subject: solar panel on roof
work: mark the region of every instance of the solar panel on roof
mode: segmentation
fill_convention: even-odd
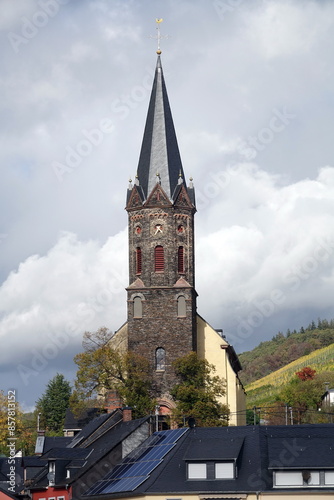
[[[156,467],[161,464],[164,456],[174,447],[176,442],[188,429],[186,428],[156,432],[148,439],[134,452],[130,453],[126,458],[101,480],[88,490],[84,495],[93,495],[119,492],[132,491],[145,481]]]

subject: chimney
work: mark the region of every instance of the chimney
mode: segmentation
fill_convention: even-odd
[[[120,397],[117,392],[118,391],[109,391],[106,396],[106,401],[105,408],[107,411],[107,413],[110,413],[116,409],[121,408],[122,408],[122,402]]]
[[[123,413],[123,422],[127,422],[132,420],[132,408],[128,406],[127,407],[123,407],[122,411]]]

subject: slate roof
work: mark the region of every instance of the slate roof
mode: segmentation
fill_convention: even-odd
[[[89,447],[92,452],[89,456],[85,466],[81,468],[75,476],[71,477],[69,483],[73,483],[93,465],[95,464],[112,450],[133,432],[148,420],[147,416],[142,418],[119,423],[114,431],[107,433],[99,438],[99,440]],[[67,467],[71,468],[73,461]]]
[[[8,457],[0,457],[0,484],[3,489],[7,492],[8,483],[7,483],[11,465],[14,465],[8,463]],[[15,457],[15,463],[16,485],[16,492],[21,491],[23,484],[23,468],[21,464],[22,457]]]
[[[122,412],[118,409],[110,413],[108,413],[97,416],[86,425],[71,441],[68,446],[72,448],[78,446],[82,447],[84,446],[86,447],[101,435],[106,432],[112,427],[121,421],[122,421]]]
[[[70,484],[74,482],[82,475],[93,466],[126,438],[135,430],[145,423],[149,417],[133,420],[126,422],[122,422],[122,412],[116,409],[114,412],[98,416],[92,421],[77,435],[73,438],[70,438],[72,441],[68,447],[56,447],[47,451],[43,456],[39,458],[43,464],[47,464],[47,460],[56,460],[67,461],[66,468],[72,469],[71,478],[65,481]],[[48,483],[47,475],[48,471],[46,466],[41,469],[34,469],[37,473],[34,477],[33,484],[29,487],[36,489],[46,487]],[[33,460],[31,466],[37,465]]]
[[[83,429],[90,422],[102,413],[100,408],[89,408],[82,411],[78,418],[76,417],[70,409],[71,408],[67,408],[66,412],[64,425],[64,429]]]
[[[153,85],[146,122],[138,167],[138,174],[139,182],[144,192],[146,198],[155,186],[157,181],[157,173],[159,173],[162,187],[171,200],[175,188],[177,185],[180,172],[184,180],[184,175],[170,107],[165,84],[161,63],[160,56],[158,56]]]
[[[195,197],[192,184],[187,188],[176,136],[172,115],[167,93],[161,62],[159,54],[158,56],[154,79],[140,154],[135,186],[142,200],[147,200],[150,194],[159,181],[163,190],[171,201],[175,201],[179,190],[179,186],[183,183],[188,193],[191,201],[195,206]],[[128,190],[127,203],[129,200],[129,195],[132,190],[131,183]]]
[[[189,429],[163,459],[163,460],[137,488],[132,491],[86,496],[87,500],[130,496],[162,494],[168,496],[172,496],[192,493],[212,497],[221,494],[236,494],[263,491],[269,491],[273,489],[272,478],[272,470],[302,470],[306,468],[319,469],[329,468],[334,470],[334,426],[329,424],[316,425],[284,426],[251,426],[208,428],[197,428]],[[187,463],[196,461],[210,463],[218,460],[222,461],[226,460],[235,462],[237,469],[237,476],[233,479],[205,479],[187,480]],[[327,488],[322,487],[321,491],[334,491],[334,488]],[[293,487],[283,491],[296,491]],[[314,494],[317,490],[312,488]]]
[[[65,447],[70,443],[73,438],[74,437],[66,437],[58,436],[52,437],[46,436],[44,442],[43,453],[45,453],[55,447]]]

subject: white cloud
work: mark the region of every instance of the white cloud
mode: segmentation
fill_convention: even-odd
[[[139,7],[136,2],[100,0],[63,2],[56,13],[14,50],[7,33],[26,34],[27,20],[42,25],[41,5],[49,0],[3,0],[0,24],[4,40],[1,49],[0,89],[1,93],[0,155],[1,175],[0,245],[2,266],[0,333],[5,345],[0,365],[2,380],[13,380],[18,362],[39,363],[42,372],[31,376],[34,383],[23,389],[28,399],[41,390],[58,369],[73,377],[73,356],[79,349],[82,330],[106,325],[115,330],[126,318],[127,252],[124,201],[128,178],[135,175],[155,65],[155,17],[163,17],[162,34],[171,35],[162,41],[162,63],[186,177],[194,176],[199,211],[196,216],[198,309],[209,321],[232,332],[256,310],[253,302],[269,300],[268,295],[278,287],[286,298],[258,327],[253,327],[236,347],[241,350],[275,334],[278,329],[293,328],[319,316],[334,316],[330,301],[333,278],[332,256],[322,261],[306,280],[292,274],[310,265],[318,241],[333,237],[333,167],[317,168],[332,164],[333,80],[333,2],[288,0],[237,2],[222,17],[217,14],[214,2],[165,0],[158,13],[156,0],[149,0]],[[59,183],[52,168],[53,162],[65,162],[68,148],[75,148],[84,138],[83,130],[94,131],[105,117],[111,120],[114,129]],[[275,112],[286,109],[296,117],[267,142]],[[53,340],[67,330],[79,333],[68,337],[68,347],[52,353]],[[38,356],[47,346],[50,350],[46,367]],[[250,142],[255,136],[261,145],[249,156]],[[115,112],[115,101],[123,111]]]
[[[320,39],[326,35],[328,29],[333,27],[333,5],[329,2],[325,2],[321,3],[312,1],[305,1],[302,8],[295,2],[290,0],[286,0],[279,2],[271,0],[265,2],[263,8],[249,14],[249,19],[248,34],[253,41],[264,54],[269,59],[277,57],[288,57],[306,54],[318,44]]]
[[[283,318],[286,311],[291,309],[300,310],[310,306],[324,310],[332,308],[332,295],[330,291],[334,284],[334,167],[322,168],[315,180],[308,179],[283,187],[278,176],[271,176],[253,166],[246,165],[234,170],[229,182],[219,190],[213,200],[209,200],[205,220],[200,224],[197,249],[197,283],[200,302],[210,321],[210,315],[217,321],[224,321],[238,330],[238,324],[248,319],[254,310],[258,310],[255,304],[270,301],[272,305],[270,314],[263,316],[258,325],[253,325],[253,331],[261,327],[264,320],[277,313]],[[277,303],[273,299],[277,294]],[[207,230],[207,237],[202,237]],[[245,342],[239,338],[240,344]]]
[[[307,179],[287,186],[281,186],[278,176],[269,175],[254,165],[242,164],[231,171],[229,183],[220,186],[215,197],[210,199],[197,225],[197,290],[199,294],[199,312],[210,322],[220,321],[229,325],[235,323],[236,316],[245,321],[258,305],[272,301],[272,313],[283,313],[291,308],[302,309],[310,302],[321,307],[332,307],[332,297],[329,292],[334,282],[334,167],[321,169],[316,180]],[[126,299],[124,290],[128,282],[126,229],[101,244],[95,241],[82,242],[72,233],[63,233],[55,246],[44,255],[34,255],[25,260],[16,271],[11,273],[0,289],[1,318],[0,333],[3,344],[0,360],[3,364],[14,349],[17,363],[26,363],[36,350],[49,348],[53,338],[67,335],[67,347],[79,351],[83,331],[105,326],[115,331],[126,319]],[[26,343],[27,336],[30,340],[28,349]]]
[[[4,364],[10,358],[9,353],[14,351],[17,363],[24,362],[31,357],[32,350],[41,348],[46,338],[52,340],[53,335],[67,335],[67,345],[80,351],[82,335],[85,330],[96,329],[104,324],[115,330],[122,324],[125,318],[125,294],[124,289],[127,283],[127,261],[125,249],[126,231],[110,238],[102,247],[95,241],[80,242],[74,234],[66,233],[61,235],[56,245],[44,256],[34,255],[21,264],[16,272],[12,272],[0,288],[1,317],[0,324],[0,338],[5,348],[1,350],[0,363]],[[25,344],[29,337],[29,347]]]

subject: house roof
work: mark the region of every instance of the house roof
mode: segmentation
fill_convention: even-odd
[[[66,437],[58,436],[52,437],[46,436],[44,442],[43,453],[45,453],[55,447],[59,448],[61,447],[65,447],[70,443],[73,438],[71,437]]]
[[[14,465],[12,462],[9,463],[8,457],[0,457],[0,483],[3,489],[7,492],[7,486],[9,486],[8,481],[8,476],[10,472],[10,467]],[[15,460],[15,464],[16,486],[16,492],[21,491],[23,483],[23,468],[21,464],[22,457],[16,457],[11,460]]]
[[[124,489],[117,490],[117,473],[120,479],[127,476],[129,463],[124,461],[94,486],[90,491],[91,495],[86,495],[88,499],[107,498],[156,494],[169,495],[196,494],[211,497],[220,497],[225,492],[224,498],[237,494],[272,490],[272,470],[301,470],[307,468],[318,469],[331,468],[334,472],[334,440],[333,425],[324,425],[278,426],[253,426],[189,429],[177,439],[175,443],[154,467],[145,475],[145,445],[160,434],[155,434],[137,450],[139,464],[134,464],[137,478],[129,476]],[[215,461],[236,463],[237,473],[235,479],[203,479],[189,480],[187,476],[187,463],[215,463]],[[140,466],[140,462],[144,462],[144,473]],[[138,476],[142,473],[142,481]],[[334,491],[334,487],[327,490]]]
[[[75,416],[71,409],[67,407],[66,412],[64,425],[64,429],[68,430],[72,429],[76,430],[79,429],[81,430],[97,417],[101,414],[101,408],[90,408],[82,410],[79,416]]]
[[[118,445],[144,423],[148,420],[148,417],[124,422],[119,417],[123,415],[119,409],[109,414],[105,414],[98,417],[91,422],[77,435],[72,440],[69,447],[56,447],[46,452],[40,459],[44,465],[43,469],[39,469],[34,478],[31,488],[37,488],[46,487],[48,483],[47,475],[48,471],[46,460],[66,461],[66,468],[72,469],[71,478],[66,481],[68,483],[73,483],[82,475]],[[34,461],[33,465],[36,465]]]
[[[112,412],[104,414],[97,416],[86,425],[84,427],[71,441],[68,446],[72,448],[77,446],[82,447],[86,447],[97,439],[106,432],[112,427],[118,423],[122,421],[123,418],[121,410],[117,409]]]

